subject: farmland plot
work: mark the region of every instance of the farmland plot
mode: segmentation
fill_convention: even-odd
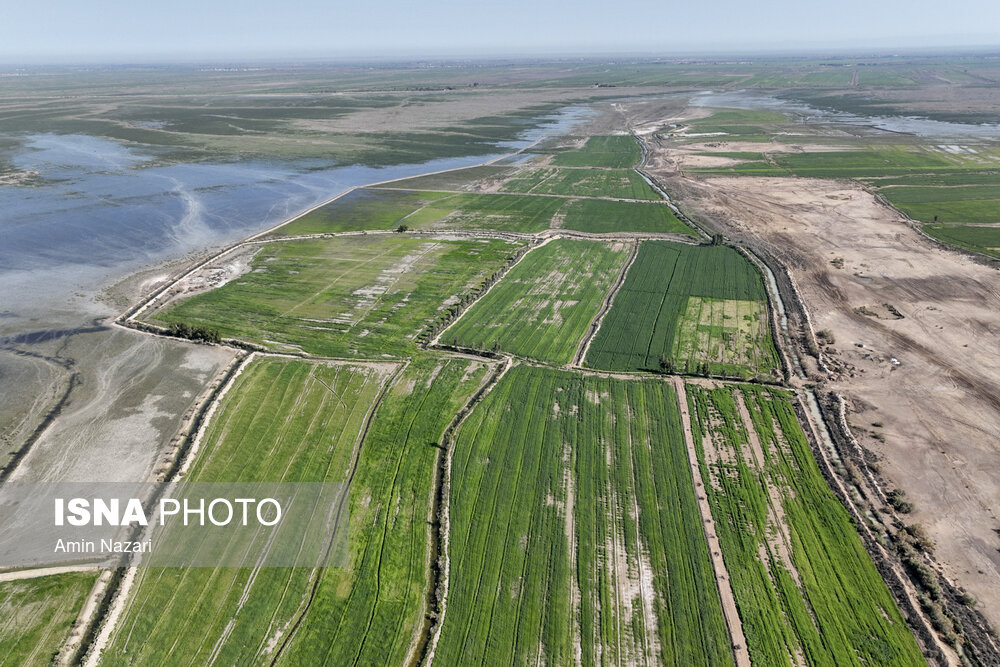
[[[582,148],[569,150],[557,153],[551,163],[559,166],[578,167],[626,168],[636,164],[640,158],[640,152],[637,142],[632,136],[626,135],[619,136],[591,136]]]
[[[264,245],[255,257],[249,273],[214,290],[191,297],[154,315],[153,321],[163,324],[179,322],[219,329],[222,335],[252,341],[281,352],[300,352],[339,357],[385,357],[414,351],[417,337],[446,313],[446,308],[479,287],[486,278],[498,270],[522,244],[494,239],[459,241],[392,235],[295,240]]]
[[[722,246],[691,246],[651,240],[644,243],[591,344],[585,362],[590,367],[612,370],[674,370],[693,373],[706,364],[709,372],[737,377],[772,376],[777,373],[778,359],[770,333],[763,282],[753,266],[735,250]]]
[[[697,506],[674,391],[666,382],[617,380],[549,369],[516,366],[494,387],[461,428],[455,443],[451,478],[450,581],[448,604],[436,656],[437,664],[639,664],[698,665],[732,664],[732,653]]]
[[[634,170],[628,169],[600,170],[545,168],[525,168],[516,172],[504,182],[501,191],[527,193],[651,200],[660,200],[659,196]]]
[[[641,232],[664,233],[674,233],[694,236],[693,230],[687,225],[676,217],[672,210],[665,203],[641,202],[619,202],[615,201],[579,199],[571,202],[565,209],[562,227],[589,233]]]
[[[445,193],[425,192],[406,192],[362,188],[353,191],[323,206],[300,217],[274,231],[270,236],[277,237],[305,234],[317,234],[365,230],[391,230],[404,223],[409,215],[436,200],[449,195]]]
[[[428,579],[428,539],[434,466],[443,432],[463,403],[482,383],[488,366],[468,359],[422,359],[412,362],[378,407],[372,426],[364,441],[351,492],[350,559],[347,568],[326,568],[321,572],[312,606],[281,655],[280,664],[321,664],[404,665],[413,638],[423,623],[422,603]]]
[[[549,243],[529,253],[489,292],[442,335],[441,342],[486,350],[500,350],[527,357],[563,364],[570,362],[589,324],[597,313],[604,298],[616,280],[629,254],[629,246],[623,243],[609,244],[595,242],[560,239]]]
[[[430,229],[468,229],[528,233],[536,233],[547,229],[553,224],[553,219],[566,204],[566,200],[562,198],[507,194],[463,194],[437,200],[407,218],[407,223],[411,228]]]
[[[383,367],[267,359],[254,362],[239,378],[214,417],[189,476],[189,481],[273,481],[296,482],[346,481],[368,414],[393,365]],[[177,664],[205,664],[214,659],[221,665],[265,661],[275,642],[298,612],[313,571],[307,568],[248,567],[206,568],[147,568],[139,569],[136,585],[112,641],[102,655],[103,664],[162,662]]]
[[[0,664],[21,666],[50,665],[70,634],[70,629],[94,584],[98,575],[98,571],[65,573],[30,579],[0,582]]]
[[[345,664],[357,659],[364,664],[403,664],[421,617],[427,577],[428,543],[433,468],[442,432],[464,401],[482,382],[487,366],[472,360],[418,358],[404,370],[377,409],[363,442],[358,442],[370,405],[390,368],[348,365],[335,366],[271,360],[260,362],[246,372],[209,432],[210,437],[192,473],[192,479],[271,479],[320,481],[347,479],[352,452],[357,452],[357,469],[350,486],[349,565],[313,570],[306,568],[145,569],[113,642],[102,658],[107,665],[164,657],[172,661],[203,663],[212,656],[221,664]],[[262,442],[271,449],[262,457],[245,456]],[[246,460],[266,459],[266,468],[246,470]],[[315,590],[307,610],[306,599]]]
[[[693,435],[702,473],[753,664],[775,665],[923,665],[922,656],[893,599],[864,548],[847,513],[821,475],[786,392],[749,386],[708,388],[690,383],[686,389],[693,420]]]

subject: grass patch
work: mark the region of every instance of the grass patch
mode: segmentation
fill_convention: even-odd
[[[693,246],[657,241],[644,243],[591,344],[585,362],[590,367],[611,370],[633,370],[697,372],[706,365],[710,373],[741,377],[774,377],[778,372],[779,364],[766,314],[766,293],[762,279],[752,264],[736,251],[726,246]],[[728,305],[719,300],[742,302]]]
[[[94,572],[74,572],[0,583],[0,655],[4,664],[47,666],[54,663],[54,658],[62,648],[69,635],[70,630],[95,582],[99,573]]]
[[[191,297],[152,315],[152,320],[163,325],[180,322],[217,329],[225,336],[248,340],[278,351],[305,351],[312,354],[337,357],[380,357],[406,355],[416,350],[418,337],[446,313],[447,305],[476,289],[521,247],[520,243],[498,240],[444,241],[393,234],[387,235],[294,240],[264,245],[253,260],[251,272],[217,289]]]
[[[636,164],[640,158],[640,149],[635,139],[629,135],[619,136],[591,136],[582,148],[572,149],[557,153],[552,160],[552,164],[558,166],[575,167],[627,168]]]
[[[316,234],[366,230],[384,230],[396,228],[409,215],[418,209],[448,195],[447,193],[409,192],[368,189],[355,190],[324,206],[312,211],[282,227],[268,236],[272,238],[305,234]]]
[[[615,281],[628,256],[628,246],[624,244],[609,245],[595,242],[559,239],[530,252],[507,275],[441,336],[442,342],[473,348],[502,351],[561,364],[571,362],[580,341],[608,291]]]
[[[690,227],[678,219],[666,204],[659,203],[625,202],[580,199],[571,202],[564,211],[565,216],[561,226],[567,229],[593,233],[638,232],[673,233],[695,235]]]
[[[454,447],[451,495],[451,561],[448,607],[435,659],[443,664],[566,664],[641,663],[696,666],[732,664],[732,654],[694,494],[675,395],[669,384],[658,381],[624,381],[519,365],[511,369],[470,416],[458,433]]]
[[[923,659],[910,630],[860,540],[847,512],[830,490],[818,468],[786,392],[754,387],[708,389],[688,384],[688,399],[693,419],[692,429],[704,484],[712,510],[753,664],[789,664],[790,656],[802,655],[808,665],[922,665]],[[752,423],[742,421],[737,401],[744,401]],[[753,442],[759,442],[761,452],[755,452]]]

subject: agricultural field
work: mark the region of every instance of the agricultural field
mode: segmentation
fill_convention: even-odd
[[[378,187],[385,188],[394,188],[436,191],[455,191],[474,190],[478,184],[502,180],[512,173],[511,167],[488,165],[483,165],[452,170],[445,172],[413,177],[386,183]]]
[[[441,240],[397,234],[382,235],[293,240],[264,244],[253,260],[250,272],[214,290],[198,294],[154,314],[151,321],[166,325],[177,322],[218,329],[223,336],[240,338],[283,352],[306,352],[322,356],[380,358],[414,352],[418,336],[447,314],[447,307],[480,287],[487,278],[500,269],[523,244],[497,239],[464,240]]]
[[[685,387],[693,422],[692,430],[702,475],[753,664],[782,665],[916,665],[924,662],[913,636],[859,538],[850,517],[821,474],[795,414],[789,392],[754,386],[709,386],[691,383]]]
[[[391,230],[406,222],[407,216],[436,200],[449,195],[445,193],[393,191],[362,188],[353,191],[279,228],[271,234],[271,238],[308,234],[319,234],[366,230]]]
[[[187,479],[191,481],[229,481],[340,482],[348,479],[369,414],[380,392],[395,368],[273,359],[257,360],[242,373],[213,419]],[[309,568],[145,568],[139,569],[136,584],[113,639],[102,655],[103,664],[111,665],[158,660],[176,664],[260,662],[282,635],[284,629],[301,611],[302,597],[314,575]]]
[[[678,138],[692,137],[699,138],[725,135],[725,141],[766,141],[769,137],[773,125],[788,122],[788,118],[782,114],[774,112],[742,109],[729,109],[718,111],[707,117],[690,121],[684,134],[678,135]]]
[[[555,154],[551,161],[553,165],[563,167],[585,167],[618,169],[632,167],[638,163],[641,156],[639,147],[635,139],[629,135],[617,135],[615,136],[593,136],[589,137],[583,147],[562,151]]]
[[[1000,185],[969,185],[965,186],[931,187],[885,187],[879,191],[891,203],[912,218],[924,222],[959,223],[993,223],[1000,222]]]
[[[551,194],[562,195],[647,200],[655,201],[661,198],[638,173],[630,169],[606,169],[598,170],[576,169],[563,169],[548,167],[523,168],[514,172],[503,183],[500,191],[514,193]]]
[[[150,659],[203,663],[210,659],[227,664],[300,664],[304,661],[343,664],[357,658],[365,664],[402,664],[410,648],[413,631],[420,623],[427,579],[428,527],[434,464],[439,450],[433,446],[463,402],[482,382],[487,366],[477,361],[419,358],[404,369],[377,407],[373,404],[393,367],[313,363],[272,359],[255,362],[239,380],[214,421],[191,474],[191,480],[227,480],[336,481],[350,479],[349,566],[311,570],[307,568],[144,568],[113,642],[103,655],[103,664],[123,664]],[[249,457],[245,454],[262,441],[271,447],[266,456]],[[366,419],[371,410],[376,410],[366,431]],[[155,647],[171,647],[167,655]],[[311,591],[311,604],[303,606]]]
[[[570,364],[587,329],[624,266],[631,249],[628,244],[558,239],[531,251],[494,287],[440,337],[442,342],[463,347],[505,352],[559,364]]]
[[[418,358],[405,370],[378,407],[369,433],[365,437],[351,491],[349,568],[325,568],[319,576],[312,605],[295,634],[282,651],[280,664],[327,664],[404,665],[422,624],[428,583],[429,543],[434,465],[441,452],[438,446],[444,431],[469,396],[482,384],[488,367],[474,360]]]
[[[1000,259],[1000,227],[977,225],[960,225],[926,224],[921,226],[922,231],[939,240],[959,247],[978,252]]]
[[[563,228],[590,233],[621,233],[625,232],[646,233],[671,233],[694,236],[694,231],[686,224],[677,218],[669,207],[664,203],[624,202],[590,199],[577,199],[568,204],[564,210],[564,217],[560,225]]]
[[[656,380],[624,381],[550,369],[514,366],[464,422],[453,446],[450,503],[450,581],[447,608],[434,661],[440,664],[569,664],[623,664],[732,665],[732,653],[694,492],[689,462],[683,442],[676,396],[670,384]]]
[[[778,359],[772,337],[763,282],[755,267],[734,249],[723,246],[692,246],[662,241],[646,241],[642,246],[589,348],[584,362],[589,367],[616,371],[639,370],[694,373],[707,371],[712,374],[749,378],[753,377],[774,378],[780,376]]]
[[[568,202],[564,198],[507,194],[459,194],[436,201],[410,216],[406,222],[413,229],[469,229],[527,233],[536,233],[549,228],[554,218]]]
[[[99,572],[70,572],[31,579],[0,582],[0,665],[33,666],[50,665],[63,646],[86,598],[93,587]]]

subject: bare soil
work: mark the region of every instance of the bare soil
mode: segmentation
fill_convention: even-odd
[[[994,626],[1000,626],[1000,534],[1000,481],[995,472],[1000,469],[1000,344],[1000,273],[964,255],[943,248],[914,231],[899,214],[878,203],[873,196],[854,184],[814,179],[714,178],[699,182],[680,175],[673,166],[684,166],[684,156],[655,145],[655,176],[670,184],[687,210],[723,230],[731,238],[765,250],[786,265],[817,330],[828,330],[835,342],[824,347],[822,360],[832,371],[829,377],[813,369],[814,379],[846,397],[850,409],[849,424],[864,446],[879,455],[882,474],[890,485],[903,488],[916,507],[908,522],[922,524],[936,544],[935,554],[946,575],[978,598],[979,608]],[[903,317],[879,317],[889,304]],[[873,317],[864,311],[880,304]]]

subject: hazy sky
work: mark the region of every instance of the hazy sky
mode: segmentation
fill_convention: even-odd
[[[621,52],[677,53],[682,52],[864,47],[876,48],[967,45],[1000,47],[1000,2],[996,0],[699,0],[584,0],[555,2],[551,0],[422,0],[363,0],[351,3],[319,0],[131,0],[0,0],[0,62],[10,63],[81,59],[106,60],[153,58],[232,58],[378,56],[575,54]]]

